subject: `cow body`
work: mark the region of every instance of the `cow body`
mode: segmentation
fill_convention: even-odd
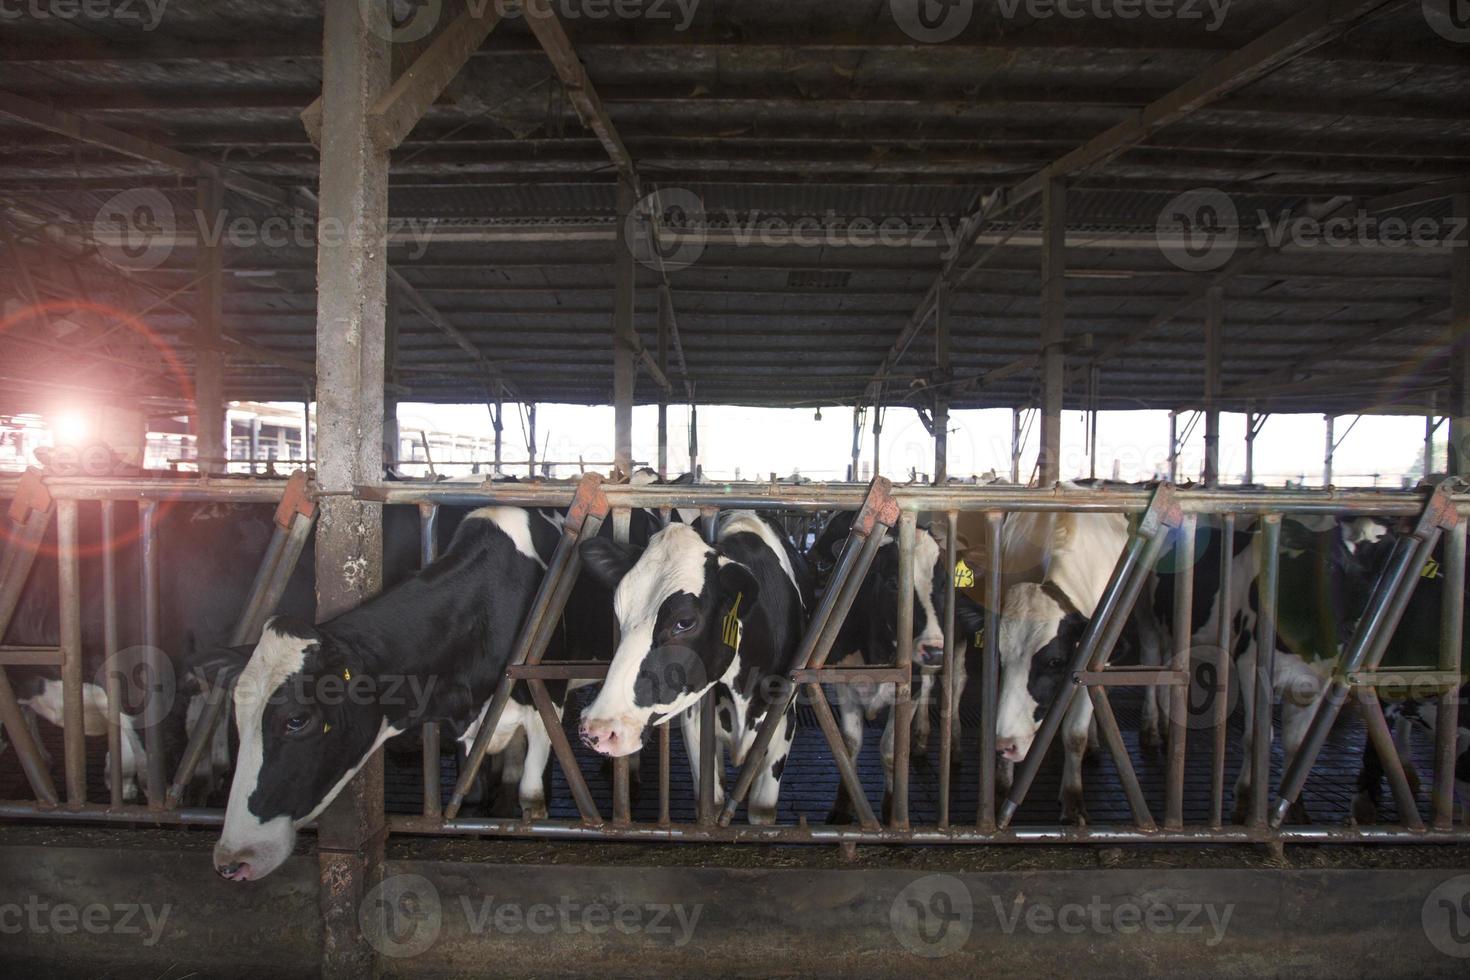
[[[811,582],[804,563],[770,525],[752,511],[723,514],[714,546],[685,524],[671,524],[653,536],[645,550],[599,538],[582,545],[586,568],[615,591],[614,608],[621,639],[601,691],[582,716],[582,741],[603,755],[620,757],[638,750],[648,729],[679,716],[696,784],[699,778],[700,700],[706,691],[716,691],[717,742],[737,765],[742,764],[768,712],[781,698],[811,603]],[[752,786],[748,815],[752,824],[774,823],[781,774],[794,732],[794,713],[789,712]],[[717,801],[723,794],[716,778]]]

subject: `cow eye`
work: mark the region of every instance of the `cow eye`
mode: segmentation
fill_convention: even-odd
[[[303,713],[290,716],[286,720],[284,724],[284,729],[285,733],[290,735],[299,734],[307,729],[311,723],[312,719],[311,715]]]
[[[674,633],[684,633],[694,629],[696,623],[695,618],[682,618],[674,622],[672,629]]]
[[[1049,669],[1058,670],[1064,666],[1064,662],[1062,658],[1058,657],[1053,657],[1048,660],[1047,665]]]

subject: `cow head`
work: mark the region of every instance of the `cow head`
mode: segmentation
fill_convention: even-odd
[[[998,637],[1001,670],[996,744],[998,753],[1007,760],[1017,761],[1026,757],[1047,709],[1067,681],[1067,671],[1085,633],[1089,621],[1069,603],[1064,603],[1050,588],[1028,582],[1014,586],[1006,593]]]
[[[655,534],[642,554],[601,537],[584,542],[581,551],[586,569],[614,591],[614,607],[621,638],[598,696],[583,714],[580,734],[585,743],[600,753],[615,757],[629,755],[641,747],[644,730],[696,704],[702,694],[722,678],[734,662],[745,620],[760,597],[757,581],[748,568],[723,555],[687,525],[672,524]]]
[[[233,700],[240,748],[221,837],[214,850],[214,865],[219,876],[236,881],[260,879],[280,866],[292,852],[297,829],[317,817],[385,740],[402,730],[390,725],[383,704],[372,694],[378,682],[361,656],[339,640],[299,621],[278,617],[269,621],[236,682]]]
[[[913,552],[913,644],[911,658],[915,666],[932,668],[940,665],[943,659],[944,637],[937,610],[942,607],[946,582],[937,541],[928,532],[919,532]],[[870,639],[882,649],[897,652],[897,606],[899,587],[899,555],[895,540],[890,537],[876,553],[858,600],[871,612],[877,635]]]

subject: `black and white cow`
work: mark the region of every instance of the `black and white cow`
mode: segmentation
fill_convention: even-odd
[[[829,662],[842,667],[887,666],[896,663],[900,564],[896,534],[891,530],[879,548],[833,645]],[[919,683],[912,728],[913,750],[920,755],[927,751],[931,728],[930,705],[941,685],[944,637],[940,616],[949,575],[937,540],[925,529],[915,536],[912,600],[913,615],[912,660]],[[864,722],[893,705],[896,692],[893,684],[847,684],[836,686],[843,737],[849,756],[856,761],[862,745]],[[958,707],[967,682],[966,661],[970,639],[984,627],[981,607],[957,592],[955,614],[954,673],[951,704],[952,766],[958,766],[962,756],[961,722]],[[888,808],[893,781],[894,716],[890,711],[882,739],[881,754],[885,772],[885,812]],[[832,521],[820,536],[839,551],[855,516],[847,512]],[[845,786],[839,783],[839,795],[831,817],[832,822],[851,822],[852,812]]]
[[[232,880],[258,879],[276,869],[291,852],[297,830],[317,817],[383,742],[432,720],[458,727],[472,741],[477,721],[503,675],[517,635],[560,535],[559,522],[537,512],[494,506],[469,513],[440,558],[402,584],[323,624],[282,617],[271,620],[238,677],[234,700],[240,748],[223,831],[213,859],[219,875]],[[578,597],[580,582],[548,652],[549,659],[572,647],[579,658],[605,658],[611,645],[611,629],[599,629],[599,611],[608,608],[607,593],[596,590],[584,604]],[[533,732],[522,706],[511,705],[497,728],[491,751],[505,747],[519,728],[528,730],[527,774],[535,774],[535,788],[523,785],[523,808],[533,816],[545,764]]]
[[[613,603],[621,638],[601,691],[581,716],[582,741],[605,756],[620,757],[639,750],[647,730],[680,715],[692,770],[698,783],[699,699],[711,687],[717,690],[718,741],[737,765],[742,764],[797,652],[813,589],[804,562],[785,542],[780,533],[754,512],[736,511],[722,515],[715,545],[710,545],[689,525],[671,524],[653,536],[644,550],[598,538],[581,546],[586,569],[615,591]],[[748,812],[752,824],[774,823],[781,775],[794,732],[794,711],[774,739],[751,791]]]
[[[1015,763],[1027,757],[1048,707],[1070,681],[1066,673],[1128,539],[1129,525],[1124,515],[1111,513],[1010,514],[1004,526],[1002,564],[1005,587],[998,637],[1000,660],[1000,692],[997,723],[998,780],[1002,789],[1009,789]],[[1082,695],[1074,699],[1061,728],[1065,762],[1060,794],[1063,821],[1086,824],[1080,764],[1090,742],[1094,741],[1092,700]]]

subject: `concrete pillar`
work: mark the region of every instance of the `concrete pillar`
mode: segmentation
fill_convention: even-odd
[[[1040,486],[1051,486],[1059,481],[1061,456],[1061,417],[1065,376],[1065,301],[1066,187],[1062,181],[1053,179],[1046,183],[1043,200],[1041,277],[1042,283],[1040,333],[1042,356],[1042,409],[1040,423]]]
[[[220,228],[220,213],[223,209],[223,187],[218,180],[200,179],[196,189],[196,201],[201,223],[196,251],[196,272],[199,280],[196,333],[196,362],[194,383],[196,444],[200,472],[216,474],[226,472],[225,461],[228,457],[228,444],[225,440],[224,365],[222,333],[223,245],[218,236],[205,235],[206,228]]]
[[[387,254],[380,240],[388,212],[388,152],[375,144],[369,110],[390,85],[389,42],[371,30],[355,3],[325,4],[319,218],[353,230],[346,240],[319,246],[316,368],[318,383],[317,481],[321,491],[315,550],[318,617],[323,620],[350,609],[381,589],[382,506],[353,499],[354,486],[381,478]],[[328,978],[366,977],[375,971],[374,952],[359,933],[359,914],[365,895],[382,879],[384,827],[382,752],[376,753],[317,821],[321,885],[319,901],[323,919],[321,975]]]
[[[1203,481],[1207,488],[1218,488],[1220,481],[1220,398],[1222,383],[1223,339],[1223,287],[1215,286],[1207,291],[1206,301],[1205,344],[1205,383],[1204,400],[1205,422],[1205,455]]]
[[[615,480],[627,480],[632,475],[632,417],[636,383],[634,317],[635,271],[634,259],[626,235],[614,235],[613,374]],[[628,180],[621,178],[616,186],[617,228],[625,228],[636,202],[636,192]]]

